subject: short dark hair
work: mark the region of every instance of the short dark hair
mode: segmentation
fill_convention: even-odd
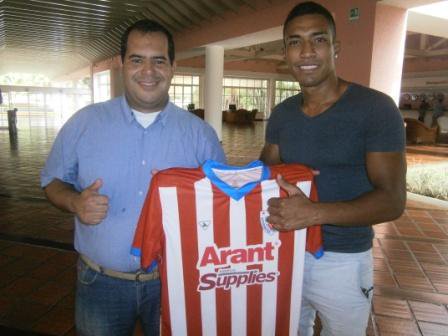
[[[293,8],[289,13],[284,23],[283,30],[283,36],[285,36],[286,28],[287,26],[294,18],[306,15],[310,15],[315,14],[323,16],[327,21],[331,30],[333,39],[334,40],[336,36],[336,27],[334,19],[332,15],[326,8],[319,4],[311,1],[310,1],[300,3]]]
[[[171,33],[163,26],[157,22],[149,19],[144,19],[137,21],[127,28],[123,34],[121,40],[121,58],[124,63],[125,56],[127,49],[127,44],[129,35],[133,30],[138,31],[144,33],[148,33],[159,32],[165,35],[167,39],[168,43],[168,54],[170,63],[173,64],[175,57],[175,48],[173,38]]]

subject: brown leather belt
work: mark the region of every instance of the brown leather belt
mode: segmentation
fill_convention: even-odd
[[[140,270],[134,273],[122,272],[116,271],[109,269],[103,267],[97,264],[87,257],[81,254],[80,259],[89,267],[93,270],[99,273],[115,278],[133,281],[138,281],[142,282],[157,279],[159,278],[158,268],[156,267],[149,273]]]

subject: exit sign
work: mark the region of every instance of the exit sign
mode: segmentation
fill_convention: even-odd
[[[358,20],[360,15],[359,10],[359,8],[351,8],[349,12],[349,20],[352,21]]]

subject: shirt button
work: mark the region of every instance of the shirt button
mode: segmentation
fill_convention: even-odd
[[[146,165],[146,161],[144,160],[142,160],[142,165]]]
[[[139,191],[138,193],[140,196],[143,195],[143,191]]]

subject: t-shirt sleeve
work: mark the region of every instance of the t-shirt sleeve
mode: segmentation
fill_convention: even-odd
[[[137,226],[130,254],[141,257],[141,265],[142,269],[148,269],[154,261],[158,260],[161,249],[162,251],[163,236],[162,213],[158,187],[160,172],[152,178],[151,185],[143,206]]]
[[[319,258],[323,256],[324,252],[323,247],[323,237],[321,225],[314,225],[307,228],[306,250],[313,254],[315,258]],[[317,202],[318,200],[317,188],[313,178],[309,199],[310,198],[313,202]]]
[[[366,143],[365,141],[366,152],[402,152],[405,148],[405,138],[404,123],[400,112],[391,98],[385,95],[381,94],[379,99],[375,99],[371,104],[372,108],[365,121],[366,123]]]

